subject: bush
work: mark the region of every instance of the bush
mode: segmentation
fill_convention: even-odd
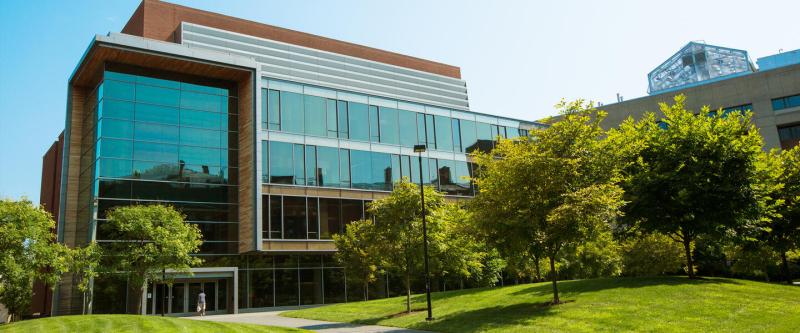
[[[631,238],[621,243],[622,253],[622,274],[626,276],[636,276],[657,275],[678,273],[683,271],[684,253],[683,246],[668,237],[660,234],[648,234]]]

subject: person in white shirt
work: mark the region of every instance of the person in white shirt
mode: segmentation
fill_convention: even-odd
[[[206,295],[202,289],[198,295],[197,313],[198,312],[200,316],[204,316],[206,311]]]

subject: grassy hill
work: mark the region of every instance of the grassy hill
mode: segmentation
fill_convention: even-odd
[[[257,333],[309,332],[304,330],[271,327],[258,325],[214,322],[155,316],[119,315],[88,315],[84,316],[62,316],[23,321],[5,325],[0,325],[0,333],[23,332],[55,333],[62,332],[96,333],[105,332],[168,332],[203,333],[222,332]]]
[[[433,294],[433,306],[434,322],[425,322],[425,295],[415,295],[412,308],[419,311],[409,315],[401,314],[405,310],[404,297],[332,305],[282,313],[286,316],[333,321],[374,324],[444,332],[545,332],[644,331],[673,332],[797,332],[800,327],[800,287],[732,279],[714,278],[691,280],[681,277],[655,277],[651,278],[615,278],[558,282],[564,304],[556,306],[546,305],[552,299],[550,283],[542,283],[437,293]]]

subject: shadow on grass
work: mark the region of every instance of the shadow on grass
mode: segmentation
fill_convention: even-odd
[[[548,303],[520,303],[511,305],[491,307],[453,313],[447,315],[432,322],[421,321],[408,328],[439,332],[482,332],[492,328],[503,327],[510,327],[521,324],[534,318],[550,315],[557,307]]]
[[[715,278],[711,279],[707,278],[690,279],[686,277],[640,277],[632,278],[624,277],[558,281],[559,294],[563,297],[568,297],[583,293],[622,288],[625,289],[631,289],[655,286],[701,285],[714,284],[741,284],[734,280],[722,278]],[[539,284],[516,291],[511,295],[534,295],[543,296],[552,294],[552,284],[548,282],[549,283]]]

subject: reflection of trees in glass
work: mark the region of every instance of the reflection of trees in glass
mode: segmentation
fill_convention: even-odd
[[[188,182],[197,183],[222,184],[227,184],[227,178],[225,174],[225,169],[220,167],[211,167],[204,165],[197,166],[193,165],[187,165],[182,162],[179,165],[166,163],[158,164],[153,164],[151,167],[140,170],[137,167],[134,171],[133,178],[141,179]]]

